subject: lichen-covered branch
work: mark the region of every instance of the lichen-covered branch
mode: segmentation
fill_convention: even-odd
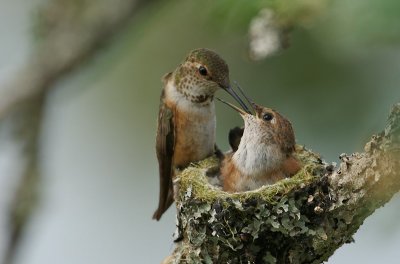
[[[215,158],[207,159],[184,170],[178,177],[179,192],[177,196],[178,221],[183,240],[177,243],[173,254],[165,259],[164,263],[320,263],[328,259],[336,249],[345,243],[352,241],[352,237],[366,218],[378,208],[386,203],[400,188],[400,103],[395,105],[390,115],[386,129],[366,144],[365,152],[340,156],[342,161],[337,168],[322,161],[318,155],[302,147],[297,147],[297,155],[304,165],[303,169],[293,177],[251,192],[229,194],[222,191],[217,187],[208,184],[205,174],[206,170],[217,163]]]

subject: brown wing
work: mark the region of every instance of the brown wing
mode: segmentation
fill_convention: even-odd
[[[173,110],[166,105],[164,101],[165,97],[164,90],[163,90],[160,101],[160,104],[158,120],[158,129],[156,139],[156,149],[159,166],[160,192],[159,190],[159,202],[157,210],[153,213],[153,219],[159,220],[164,212],[166,211],[171,204],[172,198],[172,194],[168,194],[172,191],[172,182],[173,166],[172,162],[173,158],[175,140]]]

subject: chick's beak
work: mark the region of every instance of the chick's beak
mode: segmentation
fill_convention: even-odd
[[[243,116],[245,116],[249,114],[249,113],[232,104],[221,99],[217,97],[218,100],[225,104],[229,106],[238,112]]]

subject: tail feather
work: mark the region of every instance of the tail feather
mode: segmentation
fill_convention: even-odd
[[[168,210],[169,206],[170,207],[174,200],[173,197],[173,188],[170,188],[168,193],[167,198],[166,198],[164,203],[160,203],[158,207],[154,213],[152,219],[159,221],[161,217],[164,213],[164,212]]]

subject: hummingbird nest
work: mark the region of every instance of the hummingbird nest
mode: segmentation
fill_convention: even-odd
[[[367,217],[384,204],[400,189],[399,173],[400,169],[400,104],[396,104],[390,115],[386,129],[368,142],[363,153],[357,153],[350,155],[340,154],[341,164],[337,166],[323,162],[320,156],[301,146],[297,146],[296,151],[297,158],[302,162],[303,168],[294,176],[249,192],[235,193],[228,193],[209,183],[206,174],[208,170],[220,165],[216,156],[193,164],[177,176],[177,186],[176,203],[178,214],[178,231],[183,239],[177,243],[173,254],[165,259],[163,263],[320,263],[328,259],[336,249],[345,243],[352,242],[352,236]]]

